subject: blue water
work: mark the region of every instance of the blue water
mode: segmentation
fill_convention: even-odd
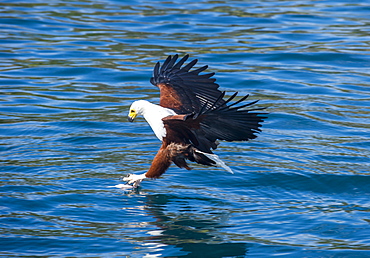
[[[370,50],[370,5],[361,1],[204,1],[121,1],[115,0],[87,1],[1,1],[0,6],[0,188],[0,257],[282,257],[370,257]],[[129,123],[125,117],[132,100],[145,99],[158,104],[158,90],[149,83],[154,63],[176,53],[200,59],[197,67],[207,64],[223,90],[251,95],[250,100],[260,99],[258,107],[268,107],[269,115],[258,138],[249,142],[222,142],[216,153],[234,170],[235,175],[220,169],[193,164],[193,170],[187,171],[174,166],[159,180],[144,182],[138,192],[128,192],[108,187],[121,183],[121,178],[129,173],[142,173],[147,170],[160,144],[144,120]]]

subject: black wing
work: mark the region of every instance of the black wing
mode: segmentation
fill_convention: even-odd
[[[265,109],[266,108],[242,109],[256,103],[256,101],[241,105],[238,105],[248,97],[248,95],[243,97],[239,100],[231,104],[228,104],[236,97],[237,93],[233,94],[230,98],[225,101],[223,98],[225,93],[223,91],[215,101],[204,104],[198,112],[194,114],[183,116],[183,120],[166,118],[165,126],[176,127],[175,131],[179,133],[181,132],[181,140],[187,143],[191,143],[195,147],[201,151],[209,153],[212,153],[212,149],[217,149],[217,140],[236,141],[246,141],[257,137],[256,133],[261,131],[260,127],[265,118],[267,113],[253,112],[254,111]]]
[[[261,129],[262,123],[266,117],[267,113],[253,112],[254,111],[266,109],[264,108],[266,107],[249,109],[243,109],[258,102],[258,100],[237,106],[249,96],[248,94],[232,104],[228,105],[237,95],[235,92],[228,100],[224,101],[222,106],[218,106],[215,102],[213,107],[206,107],[198,114],[200,121],[200,125],[206,137],[210,141],[222,140],[231,141],[246,141],[257,137],[256,133],[260,133]],[[221,93],[219,102],[221,101],[225,93]]]
[[[222,92],[218,90],[219,86],[212,77],[215,73],[209,73],[200,75],[200,73],[207,69],[207,65],[191,71],[190,70],[199,61],[196,59],[183,66],[190,55],[186,55],[176,63],[178,56],[176,53],[173,57],[169,55],[161,67],[159,61],[154,68],[153,76],[149,81],[160,89],[160,105],[174,110],[180,114],[199,112],[202,106],[207,105],[216,101]],[[219,101],[216,105],[223,105],[224,101]]]

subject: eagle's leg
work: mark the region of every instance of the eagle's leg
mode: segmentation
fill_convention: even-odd
[[[128,184],[132,185],[133,188],[135,188],[139,187],[141,182],[145,179],[147,178],[145,174],[145,173],[143,174],[138,174],[140,175],[134,174],[129,174],[127,177],[123,178],[123,181],[127,181],[127,185]]]

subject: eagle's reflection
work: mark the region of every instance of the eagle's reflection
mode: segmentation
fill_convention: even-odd
[[[182,198],[178,196],[166,194],[156,194],[152,195],[148,194],[146,197],[145,209],[156,221],[149,223],[156,226],[156,230],[149,231],[147,239],[141,239],[148,248],[150,245],[153,252],[149,256],[166,257],[245,257],[247,252],[247,243],[231,243],[230,234],[223,234],[221,230],[228,227],[226,223],[227,215],[223,212],[211,211],[213,212],[194,212],[194,210],[202,210],[202,207],[191,207],[187,198]],[[174,250],[170,252],[164,251],[163,246],[170,247]],[[200,201],[192,199],[198,205]],[[163,248],[154,248],[156,246]]]

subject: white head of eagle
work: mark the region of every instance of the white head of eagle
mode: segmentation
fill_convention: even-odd
[[[162,141],[166,135],[166,131],[162,119],[169,116],[177,114],[173,110],[166,108],[160,106],[149,102],[145,100],[139,100],[132,103],[128,116],[128,120],[132,123],[138,115],[142,115],[148,123],[159,140]]]

